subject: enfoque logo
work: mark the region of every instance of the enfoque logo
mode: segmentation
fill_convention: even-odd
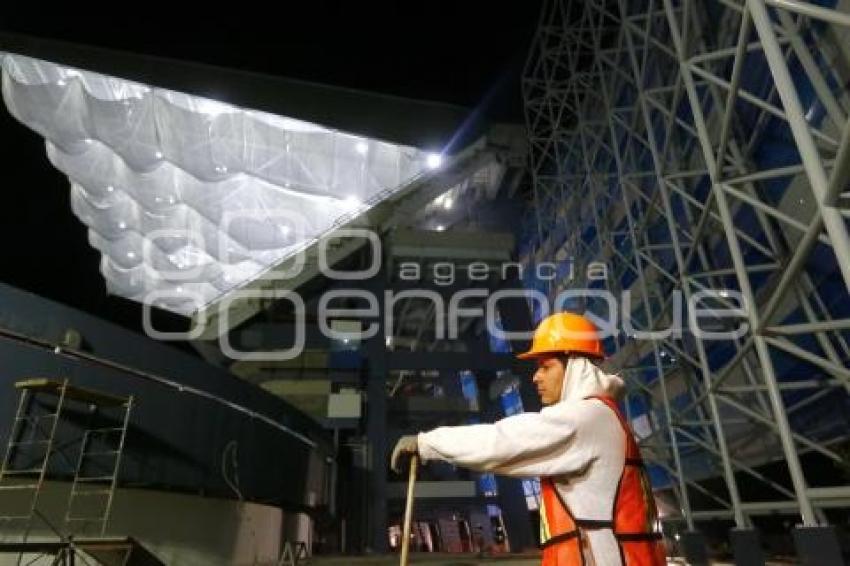
[[[597,326],[602,340],[624,334],[631,339],[655,341],[681,337],[688,333],[701,340],[733,340],[743,337],[749,331],[747,305],[743,295],[734,289],[703,289],[686,297],[677,289],[671,293],[666,328],[647,330],[636,328],[628,314],[634,311],[635,301],[629,289],[617,295],[604,289],[573,287],[560,292],[551,300],[542,292],[531,289],[501,289],[493,291],[479,287],[460,289],[448,294],[433,289],[455,285],[460,274],[470,281],[486,281],[494,272],[506,280],[512,269],[522,277],[524,270],[532,270],[536,279],[564,284],[576,280],[575,262],[544,263],[528,266],[512,261],[497,265],[478,261],[459,266],[449,260],[424,266],[415,262],[402,262],[395,266],[394,278],[406,282],[406,288],[378,293],[357,286],[381,273],[382,244],[379,235],[369,229],[337,229],[332,235],[317,239],[315,246],[317,273],[331,280],[345,282],[346,287],[328,290],[320,294],[316,311],[316,326],[321,334],[331,340],[363,341],[373,338],[379,331],[381,317],[385,329],[396,328],[396,305],[403,301],[418,300],[430,303],[435,311],[430,330],[437,340],[458,340],[462,322],[471,318],[483,320],[489,334],[499,340],[529,340],[534,331],[506,331],[499,322],[500,301],[523,299],[539,318],[592,302],[594,310],[585,313]],[[143,323],[147,335],[160,340],[196,340],[214,330],[223,353],[235,360],[282,361],[298,357],[305,348],[307,318],[305,298],[297,292],[284,289],[235,289],[213,304],[219,316],[209,318],[202,298],[183,288],[177,290],[165,288],[152,291],[144,298]],[[291,345],[270,350],[239,350],[230,342],[231,309],[241,301],[289,302],[294,321]],[[163,332],[153,327],[152,308],[162,301],[176,298],[195,301],[197,309],[193,327],[186,332]],[[371,263],[366,267],[353,271],[335,270],[330,252],[332,239],[364,239],[370,248]],[[262,275],[264,280],[285,281],[301,274],[308,264],[306,256],[309,246],[302,246],[287,259],[287,270],[270,270]],[[298,242],[306,239],[306,223],[295,214],[287,212],[276,217],[284,220]],[[609,270],[607,264],[592,262],[585,267],[583,280],[587,282],[607,280]],[[203,274],[203,266],[193,265],[165,274],[182,283]],[[360,330],[334,329],[334,320],[360,320]],[[151,239],[184,237],[190,242],[197,242],[198,234],[177,234],[170,230]],[[566,337],[583,338],[564,328],[561,333]],[[227,257],[228,250],[222,249],[220,257]],[[342,307],[353,302],[358,308]]]

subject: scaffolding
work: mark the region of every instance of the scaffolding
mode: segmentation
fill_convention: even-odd
[[[848,336],[850,325],[850,238],[846,222],[850,212],[850,126],[847,116],[850,20],[846,1],[833,9],[794,0],[549,0],[544,7],[523,78],[523,96],[530,139],[534,202],[521,255],[524,264],[599,263],[612,266],[604,279],[581,274],[572,280],[532,278],[525,283],[551,302],[564,291],[590,287],[577,306],[608,315],[622,305],[619,315],[628,330],[610,338],[611,365],[629,379],[626,406],[633,420],[644,414],[650,427],[641,440],[644,450],[677,498],[680,513],[672,517],[692,530],[697,519],[731,518],[738,529],[750,528],[750,516],[779,511],[798,513],[803,526],[827,525],[824,509],[850,506],[850,485],[811,486],[800,459],[810,453],[847,469],[841,449],[850,431],[845,417],[850,383]],[[669,332],[681,301],[734,313],[736,320],[709,319],[715,331],[734,331],[722,340],[701,331]],[[743,499],[738,483],[746,475],[773,493],[769,501]],[[767,477],[759,466],[782,460],[790,481]],[[710,490],[703,480],[722,476],[725,490]],[[704,506],[694,509],[697,492]]]
[[[99,536],[105,535],[112,507],[134,396],[122,397],[72,385],[67,380],[29,379],[16,382],[15,387],[19,392],[18,406],[10,429],[0,474],[0,492],[12,492],[20,496],[16,501],[7,501],[0,518],[0,524],[17,524],[23,526],[22,541],[25,545],[36,520],[40,519],[63,541],[67,542],[72,535],[81,533],[93,526]],[[62,530],[50,521],[47,515],[39,509],[39,502],[48,474],[72,478]],[[84,407],[86,425],[80,430],[79,425],[70,426],[70,413],[75,409],[68,404]],[[65,454],[64,449],[80,444],[75,466]]]

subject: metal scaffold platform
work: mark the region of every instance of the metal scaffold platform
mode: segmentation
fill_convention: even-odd
[[[0,470],[0,492],[7,492],[8,497],[0,515],[0,524],[20,528],[20,541],[0,543],[0,553],[18,553],[20,557],[31,554],[55,554],[58,559],[69,560],[80,541],[73,543],[73,535],[91,531],[101,537],[105,535],[114,498],[133,404],[133,396],[118,396],[72,385],[68,380],[30,379],[14,383],[19,395],[17,410],[10,427],[5,453]],[[53,524],[39,507],[40,497],[49,475],[71,480],[63,526]],[[30,536],[36,520],[42,521],[60,539],[53,542],[31,541]],[[77,449],[76,460],[72,460],[65,452],[73,447]]]

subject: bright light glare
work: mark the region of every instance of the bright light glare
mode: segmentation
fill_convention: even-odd
[[[352,195],[344,199],[345,206],[350,209],[355,209],[359,207],[363,204],[358,198]]]
[[[432,154],[434,153],[428,155],[426,159],[426,163],[427,167],[431,169],[435,169],[440,167],[442,163],[442,156],[439,154]]]

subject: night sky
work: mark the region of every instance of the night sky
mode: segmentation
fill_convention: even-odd
[[[139,6],[125,5],[115,14],[100,13],[98,20],[74,10],[63,13],[52,7],[37,14],[5,11],[0,17],[0,30],[137,53],[185,60],[413,98],[446,102],[481,110],[493,120],[523,122],[519,77],[540,10],[540,0],[506,3],[485,2],[335,2],[288,3],[283,10],[254,9],[240,13],[232,8],[210,8],[193,17],[179,18],[160,9],[142,10]],[[43,139],[14,120],[0,104],[0,151],[3,167],[3,186],[0,218],[0,280],[131,328],[140,328],[140,308],[135,303],[107,295],[99,269],[100,255],[88,245],[86,229],[70,211],[68,180],[47,161]]]

